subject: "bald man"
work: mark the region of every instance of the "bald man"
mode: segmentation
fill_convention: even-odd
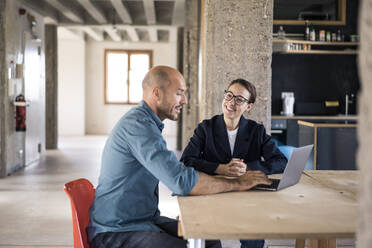
[[[158,186],[159,180],[177,195],[198,195],[247,190],[259,184],[271,184],[264,173],[257,171],[250,171],[235,180],[229,180],[212,177],[186,166],[177,160],[175,154],[166,148],[166,143],[161,134],[164,125],[162,121],[166,119],[177,120],[183,105],[187,103],[185,95],[186,88],[184,79],[180,72],[167,66],[158,66],[151,69],[146,75],[142,83],[143,89],[143,99],[138,106],[133,108],[122,117],[112,131],[107,141],[103,152],[101,170],[93,204],[90,210],[90,222],[87,230],[88,238],[92,248],[99,247],[105,247],[114,248],[118,247],[163,248],[187,248],[187,242],[177,236],[177,221],[161,216],[158,207]],[[206,241],[206,247],[221,247],[220,241]]]

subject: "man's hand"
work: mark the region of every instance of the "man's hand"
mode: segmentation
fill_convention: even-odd
[[[243,161],[242,159],[234,158],[228,163],[226,164],[219,164],[219,165],[216,170],[216,173],[220,175],[237,177],[235,176],[241,176],[245,174],[247,170],[247,166]]]
[[[204,173],[200,172],[199,173],[198,181],[190,192],[190,195],[202,195],[219,193],[223,192],[240,191],[245,191],[250,189],[259,184],[271,185],[272,183],[262,171],[253,171],[249,170],[243,175],[237,178],[233,179],[229,179],[217,177],[210,176]]]
[[[257,171],[259,170],[255,171],[246,171],[248,172],[238,178],[238,181],[241,188],[240,187],[239,191],[247,190],[252,188],[259,184],[271,185],[272,183],[268,178],[266,174],[261,171]]]

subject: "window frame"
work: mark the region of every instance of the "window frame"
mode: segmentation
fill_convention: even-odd
[[[130,63],[130,58],[132,54],[147,54],[149,57],[149,69],[152,68],[153,64],[153,51],[151,50],[136,50],[116,49],[105,49],[104,54],[104,104],[107,105],[138,105],[139,102],[131,102],[130,99],[130,82],[129,73],[131,68]],[[107,55],[110,53],[117,53],[121,54],[126,53],[128,56],[128,69],[127,73],[128,77],[126,81],[126,85],[128,89],[127,94],[127,102],[111,102],[107,100],[107,86],[108,88],[107,81]]]

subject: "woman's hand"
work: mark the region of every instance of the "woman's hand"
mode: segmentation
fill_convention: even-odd
[[[241,176],[245,174],[247,170],[247,166],[243,161],[242,159],[234,158],[228,163],[226,164],[219,164],[219,165],[216,170],[216,173],[220,175],[231,176]]]

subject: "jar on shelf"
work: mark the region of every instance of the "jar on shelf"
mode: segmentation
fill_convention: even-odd
[[[358,35],[352,34],[354,35],[350,35],[350,41],[353,42],[358,42],[359,38],[358,39]]]
[[[331,38],[332,42],[336,42],[337,41],[337,37],[336,33],[332,33],[332,37]]]

